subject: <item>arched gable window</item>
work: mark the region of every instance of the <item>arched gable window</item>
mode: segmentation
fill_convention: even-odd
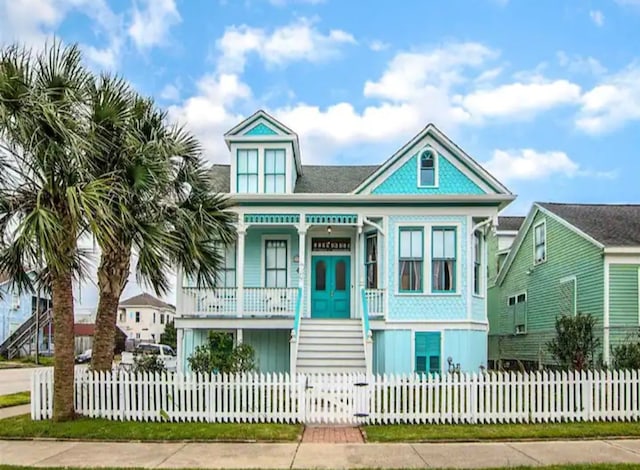
[[[419,185],[424,187],[435,186],[436,184],[436,162],[437,154],[432,148],[426,148],[419,152]]]

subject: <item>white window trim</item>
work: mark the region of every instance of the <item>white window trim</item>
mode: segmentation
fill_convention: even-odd
[[[428,145],[423,147],[418,151],[417,156],[417,188],[439,188],[439,151]],[[434,185],[422,185],[420,177],[421,163],[421,157],[422,153],[427,150],[433,152],[434,168]]]
[[[539,265],[545,263],[548,259],[548,243],[546,225],[546,219],[544,219],[533,226],[533,261],[534,265]],[[539,261],[536,260],[536,228],[542,226],[543,226],[544,234],[544,238],[545,256],[543,260]]]
[[[287,152],[287,148],[283,146],[279,148],[263,147],[261,150],[263,156],[262,169],[262,188],[261,192],[265,194],[286,194],[288,191],[287,177],[288,157]],[[267,151],[282,151],[284,158],[284,173],[281,175],[284,176],[284,192],[267,192],[266,187],[266,157]],[[279,175],[281,174],[275,173],[270,174],[270,176],[275,175]],[[260,163],[259,166],[260,169]]]
[[[263,172],[264,170],[264,158],[261,158],[262,149],[260,147],[253,145],[255,146],[240,146],[235,149],[235,163],[234,167],[235,171],[235,185],[234,192],[237,194],[259,194],[260,192],[261,184],[264,184]],[[238,159],[240,151],[253,151],[256,150],[257,166],[257,185],[256,192],[252,192],[254,191],[240,193],[238,190]]]
[[[514,306],[518,304],[517,301],[517,297],[524,294],[525,298],[524,303],[528,305],[528,295],[527,291],[521,291],[514,294],[507,296],[506,300],[507,308],[511,307],[509,304],[509,300],[511,297],[515,298],[516,302]],[[517,336],[524,335],[528,333],[528,306],[527,311],[525,316],[524,331],[520,332],[515,332],[515,320],[514,323],[514,330],[513,334]]]
[[[381,265],[380,258],[380,238],[379,233],[376,229],[375,231],[364,232],[365,240],[363,258],[363,262],[366,262],[367,250],[367,242],[368,238],[375,238],[376,242],[376,252],[377,256],[376,263],[376,269],[377,283],[378,287],[375,289],[382,289],[381,285],[382,283],[380,265]],[[367,276],[366,263],[362,263],[365,265],[364,280],[365,289],[367,289]]]
[[[561,285],[569,282],[573,282],[574,284],[574,290],[573,295],[574,296],[573,303],[573,316],[576,316],[578,308],[577,303],[577,295],[578,291],[577,286],[577,278],[574,274],[574,276],[568,276],[560,279],[559,284]]]
[[[462,278],[461,274],[462,240],[462,222],[444,222],[412,223],[404,222],[397,225],[395,229],[396,244],[395,242],[395,253],[393,253],[394,270],[395,295],[403,297],[458,297],[463,295],[461,287]],[[433,227],[451,227],[456,229],[456,288],[455,292],[433,292],[431,280],[431,267],[432,261],[431,254],[431,237]],[[398,276],[399,260],[400,234],[401,228],[423,228],[423,292],[404,292],[400,291],[400,284]],[[464,269],[469,269],[468,266]]]
[[[286,288],[294,287],[291,280],[292,262],[292,254],[291,235],[266,234],[261,236],[261,247],[260,251],[261,255],[261,262],[260,287],[265,288],[266,242],[268,240],[285,240],[287,244],[287,284]]]
[[[470,247],[471,257],[471,261],[469,264],[471,271],[471,285],[469,286],[473,297],[484,299],[486,290],[484,287],[486,283],[485,276],[486,278],[486,269],[484,253],[485,249],[485,239],[481,231],[477,231],[473,233],[472,244]],[[479,247],[480,251],[480,270],[479,289],[480,293],[476,293],[474,290],[474,276],[475,248],[473,244],[477,235],[479,235],[480,243]]]

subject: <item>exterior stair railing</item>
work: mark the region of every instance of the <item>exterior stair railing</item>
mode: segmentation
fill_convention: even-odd
[[[7,359],[11,359],[17,356],[21,348],[32,341],[35,333],[36,323],[36,314],[34,313],[26,320],[0,344],[0,356],[6,357]],[[41,312],[38,323],[39,328],[44,328],[52,321],[52,313],[50,308]]]
[[[296,300],[294,322],[293,327],[291,332],[290,347],[290,370],[292,375],[295,375],[296,371],[297,356],[298,352],[299,336],[300,325],[301,321],[302,307],[302,288],[298,288],[297,296]]]
[[[369,316],[368,301],[365,288],[361,288],[362,308],[362,319],[363,341],[364,346],[366,370],[368,375],[372,375],[373,346],[373,335],[370,327]]]

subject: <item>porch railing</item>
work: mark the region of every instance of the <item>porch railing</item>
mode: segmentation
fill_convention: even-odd
[[[184,300],[183,309],[183,315],[216,316],[295,316],[298,288],[244,288],[244,306],[243,311],[239,311],[238,288],[194,288],[188,287],[183,289]]]
[[[384,316],[385,304],[385,289],[364,289],[364,296],[366,299],[366,303],[369,316]]]

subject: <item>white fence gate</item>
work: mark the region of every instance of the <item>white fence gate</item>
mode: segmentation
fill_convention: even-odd
[[[269,374],[205,375],[103,373],[76,370],[75,385],[75,408],[80,415],[118,420],[151,421],[256,422],[373,424],[400,423],[496,423],[582,421],[636,421],[640,419],[640,371],[626,371],[507,373],[428,375],[313,374],[307,375]],[[53,370],[35,370],[32,378],[31,413],[33,419],[49,419],[53,414]]]

